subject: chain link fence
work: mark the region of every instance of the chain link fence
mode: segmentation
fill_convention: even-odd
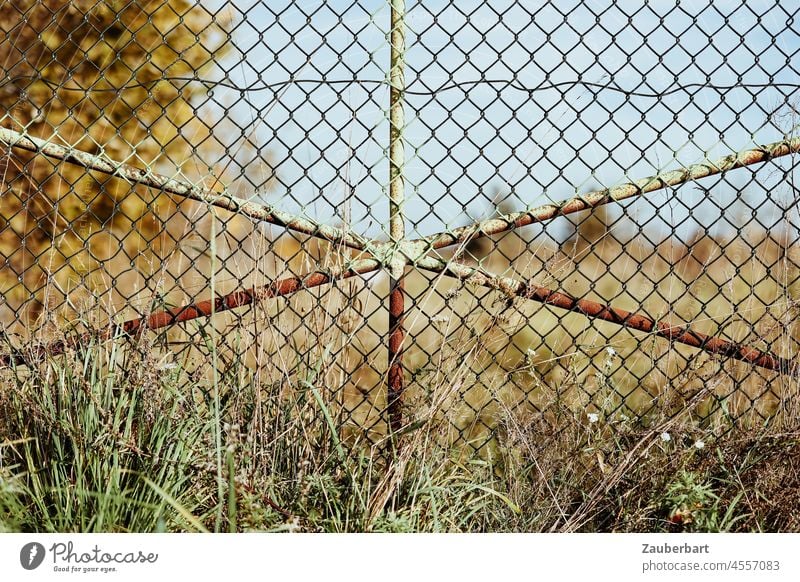
[[[153,365],[201,385],[216,370],[281,390],[318,386],[344,439],[376,441],[425,423],[434,426],[442,444],[487,453],[509,434],[509,423],[533,425],[543,434],[558,434],[565,419],[620,430],[632,422],[647,426],[685,411],[704,430],[717,431],[796,418],[799,265],[797,196],[798,8],[787,2],[629,2],[624,0],[448,2],[377,0],[317,2],[158,2],[15,0],[0,10],[2,190],[0,245],[4,366],[19,369],[90,342],[118,337],[152,351]]]

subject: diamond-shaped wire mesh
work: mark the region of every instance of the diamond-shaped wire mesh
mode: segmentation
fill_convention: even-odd
[[[387,373],[392,359],[403,366],[403,421],[436,423],[443,445],[490,453],[511,422],[538,423],[557,433],[563,417],[618,428],[687,410],[702,430],[723,431],[796,414],[795,356],[800,338],[795,316],[800,261],[796,199],[798,8],[780,1],[714,3],[595,1],[390,2],[386,0],[280,3],[265,1],[155,2],[18,0],[0,10],[0,96],[4,145],[0,215],[0,320],[19,353],[30,353],[34,340],[54,353],[69,347],[64,338],[128,321],[154,328],[133,338],[149,343],[196,382],[206,382],[212,359],[223,373],[251,375],[288,391],[310,380],[324,389],[343,437],[379,440],[390,428]],[[405,146],[402,167],[404,240],[390,240],[391,67],[402,67],[405,87],[396,87],[405,116],[397,138]],[[389,350],[390,265],[404,262],[405,330],[402,359]],[[47,150],[51,144],[112,161],[105,169]],[[206,193],[205,197],[148,183],[156,173]],[[402,51],[392,35],[392,11],[405,36]],[[144,172],[122,174],[120,163]]]

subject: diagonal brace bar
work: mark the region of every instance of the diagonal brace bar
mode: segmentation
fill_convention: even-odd
[[[362,259],[343,267],[326,271],[315,271],[303,277],[291,277],[277,280],[265,285],[243,290],[239,290],[212,300],[206,300],[152,313],[147,316],[112,325],[101,331],[85,333],[77,337],[66,340],[61,340],[36,348],[30,356],[20,351],[8,354],[0,354],[0,367],[15,365],[27,365],[33,359],[48,355],[59,355],[82,344],[86,344],[94,338],[109,339],[120,334],[129,335],[136,335],[147,329],[158,329],[256,303],[265,299],[291,295],[301,290],[308,289],[336,281],[375,271],[381,268],[382,264],[374,259]]]
[[[567,199],[560,202],[533,207],[452,230],[404,242],[413,252],[409,260],[414,263],[414,256],[421,257],[426,250],[437,249],[504,232],[535,223],[544,222],[556,217],[566,215],[662,189],[800,152],[800,137],[768,144],[756,149],[745,150],[719,159],[689,166],[681,170],[675,170]],[[264,221],[359,250],[371,251],[381,242],[369,240],[357,234],[278,210],[271,206],[243,200],[223,193],[215,193],[193,185],[74,148],[59,145],[5,128],[0,128],[0,143],[105,173],[129,181],[209,204],[247,216],[257,221]]]
[[[767,369],[794,376],[800,376],[798,363],[759,349],[701,333],[692,329],[689,325],[672,325],[663,321],[657,321],[641,313],[630,312],[586,299],[578,299],[567,294],[534,284],[494,274],[456,262],[446,262],[426,257],[416,263],[418,267],[457,278],[465,282],[501,291],[511,298],[517,297],[543,303],[629,328],[658,335],[674,342],[691,346],[708,352],[743,361]]]
[[[711,176],[800,152],[800,137],[768,144],[754,149],[745,150],[711,161],[707,161],[689,166],[682,169],[664,172],[645,178],[577,196],[555,203],[532,207],[522,211],[508,214],[442,233],[432,235],[411,241],[418,244],[423,243],[427,249],[437,249],[457,244],[462,244],[474,239],[499,234],[516,228],[547,221],[557,216],[563,216],[613,202],[620,202],[626,199]]]
[[[355,233],[323,224],[279,210],[269,205],[243,200],[224,193],[211,191],[192,184],[112,160],[103,155],[96,155],[71,147],[55,144],[45,140],[0,127],[0,142],[8,146],[25,150],[110,175],[124,180],[208,204],[234,212],[258,221],[263,221],[359,250],[363,250],[369,246],[369,241]]]
[[[671,325],[662,321],[656,321],[645,315],[611,307],[594,301],[576,298],[559,291],[491,273],[452,261],[448,263],[434,258],[426,257],[416,262],[418,267],[450,276],[465,282],[501,291],[507,296],[531,300],[648,333],[654,333],[671,341],[739,360],[774,371],[795,376],[800,376],[800,368],[797,363],[769,352],[692,330],[689,325]],[[384,265],[376,259],[362,259],[346,267],[328,272],[318,271],[301,278],[294,277],[282,279],[261,287],[236,291],[212,301],[207,300],[153,313],[148,316],[113,325],[102,332],[94,334],[84,334],[72,340],[54,342],[36,349],[33,356],[58,355],[96,337],[107,339],[121,332],[128,335],[139,333],[145,329],[157,329],[255,303],[264,299],[290,295],[298,291],[311,288],[335,281],[379,270]],[[27,365],[31,357],[21,352],[0,355],[0,366]]]

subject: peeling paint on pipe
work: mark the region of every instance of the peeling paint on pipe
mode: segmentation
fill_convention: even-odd
[[[411,242],[417,243],[424,242],[427,249],[437,249],[457,244],[462,244],[478,238],[499,234],[510,230],[596,207],[613,202],[617,202],[672,186],[676,186],[784,156],[800,152],[800,138],[766,144],[756,149],[746,150],[726,156],[715,161],[708,161],[692,165],[680,170],[669,171],[628,183],[624,183],[613,187],[580,195],[557,203],[547,204],[483,221],[447,232],[429,236]]]
[[[113,176],[132,183],[138,184],[218,207],[256,220],[273,224],[360,250],[366,249],[370,242],[355,233],[315,222],[306,218],[281,211],[271,206],[237,198],[225,193],[215,192],[175,179],[109,159],[105,156],[92,154],[78,149],[57,144],[0,127],[0,142],[8,146],[25,150]]]

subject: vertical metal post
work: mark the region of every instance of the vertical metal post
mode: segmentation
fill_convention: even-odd
[[[390,57],[390,104],[389,119],[390,123],[389,148],[389,223],[390,239],[395,249],[391,259],[390,271],[389,320],[389,342],[388,351],[389,361],[387,399],[390,430],[395,433],[402,425],[402,395],[404,384],[404,375],[402,362],[403,346],[405,336],[404,323],[405,315],[404,284],[403,277],[407,260],[397,250],[405,238],[405,228],[403,211],[404,195],[403,167],[404,163],[404,148],[402,137],[404,123],[403,94],[405,86],[404,76],[405,38],[404,30],[405,0],[391,0]]]

